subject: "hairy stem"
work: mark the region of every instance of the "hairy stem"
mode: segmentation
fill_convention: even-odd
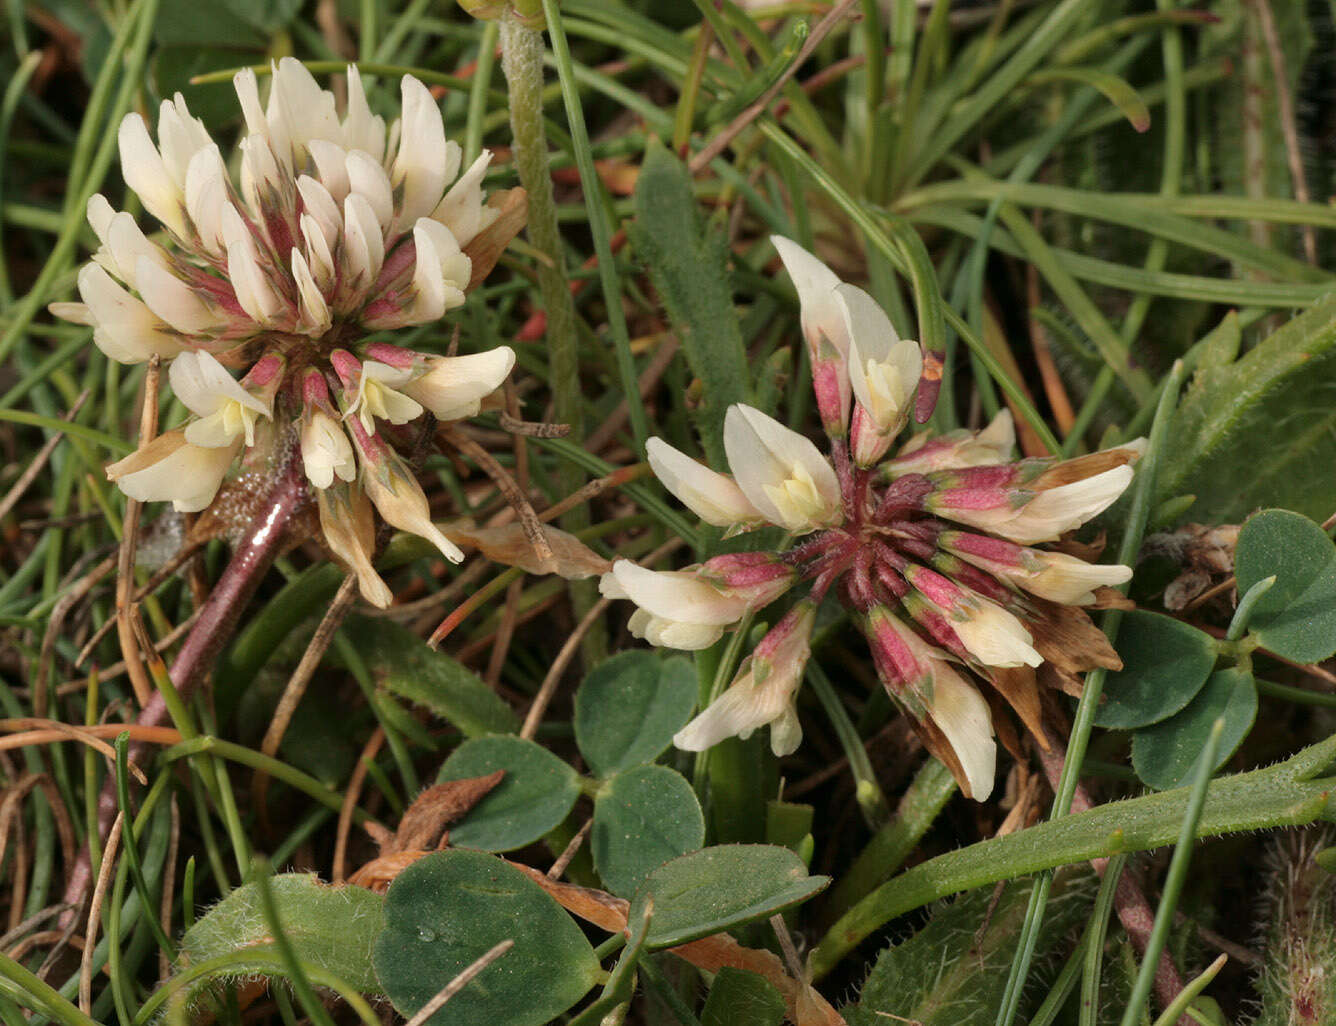
[[[541,31],[528,27],[509,11],[500,21],[503,72],[507,80],[510,118],[515,160],[521,183],[528,195],[527,241],[546,258],[537,265],[538,284],[546,318],[546,340],[549,356],[549,385],[553,396],[554,420],[569,426],[571,438],[583,438],[583,401],[580,385],[574,304],[565,267],[543,123],[543,67],[544,43]],[[593,582],[576,582],[570,587],[577,617],[582,618],[597,600]],[[583,486],[585,477],[577,465],[562,463],[559,478],[560,491],[568,495]],[[592,665],[607,647],[603,632],[595,628],[587,634],[583,652],[587,664]],[[588,510],[580,506],[563,515],[561,526],[570,532],[589,526]]]

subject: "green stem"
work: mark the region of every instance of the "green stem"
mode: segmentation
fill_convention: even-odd
[[[565,266],[550,172],[543,116],[543,65],[544,47],[541,32],[528,28],[508,14],[501,19],[502,68],[507,79],[515,161],[522,184],[528,195],[527,239],[545,258],[536,269],[547,322],[546,341],[549,353],[549,374],[557,421],[570,425],[572,437],[582,438],[582,413],[574,307]]]
[[[839,912],[846,910],[890,877],[902,864],[926,832],[957,788],[954,778],[941,762],[932,757],[921,767],[901,799],[894,818],[877,832],[836,885],[829,901],[830,907]]]
[[[545,339],[549,355],[549,384],[553,400],[553,416],[557,422],[569,425],[571,438],[583,438],[583,397],[581,392],[574,303],[566,271],[548,158],[543,109],[543,70],[544,46],[541,32],[527,27],[509,11],[499,21],[503,71],[507,80],[515,162],[528,198],[527,240],[543,257],[536,269],[546,321]],[[573,582],[570,589],[576,618],[581,619],[597,599],[592,582]],[[587,664],[592,665],[606,648],[606,635],[597,625],[586,634],[582,647]],[[571,494],[581,487],[585,479],[577,466],[563,462],[557,482],[563,494]],[[581,504],[561,517],[561,527],[574,533],[590,524],[588,508]],[[601,261],[605,274],[613,272],[611,257]]]

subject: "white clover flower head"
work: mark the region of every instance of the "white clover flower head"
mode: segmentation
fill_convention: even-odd
[[[676,736],[678,746],[695,751],[768,724],[775,754],[789,754],[801,738],[795,706],[815,610],[827,596],[843,604],[865,633],[881,683],[971,797],[981,801],[992,792],[997,756],[992,706],[980,689],[990,683],[1045,746],[1037,683],[1075,685],[1082,669],[1120,666],[1114,650],[1078,607],[1097,601],[1099,589],[1128,581],[1129,567],[1094,565],[1063,553],[1029,547],[1074,530],[1108,507],[1128,487],[1142,441],[1074,459],[1014,459],[1015,427],[1007,410],[982,430],[916,434],[894,451],[896,439],[911,418],[922,424],[931,415],[940,363],[900,336],[870,295],[840,279],[816,257],[788,239],[772,239],[797,292],[820,420],[829,441],[829,459],[809,439],[755,408],[737,403],[726,411],[722,437],[731,475],[710,468],[658,438],[647,445],[649,464],[666,488],[706,523],[736,532],[771,524],[799,538],[791,549],[722,556],[683,571],[650,571],[620,560],[603,580],[603,595],[636,603],[630,630],[656,645],[695,649],[712,645],[750,613],[765,616],[765,606],[792,590],[800,595],[744,663],[732,685]]]
[[[245,123],[237,181],[230,178],[222,152],[179,94],[161,104],[155,137],[139,113],[127,114],[117,133],[124,180],[166,232],[161,244],[99,194],[90,199],[86,213],[100,247],[76,277],[80,302],[53,304],[54,314],[92,326],[95,345],[117,362],[171,361],[166,381],[194,418],[108,469],[125,494],[146,501],[171,500],[179,511],[199,511],[210,505],[239,453],[254,467],[268,454],[255,452],[295,437],[311,488],[339,495],[320,506],[327,546],[357,572],[365,597],[381,606],[390,599],[370,568],[366,527],[368,498],[386,521],[429,538],[451,560],[460,554],[432,525],[420,490],[383,436],[383,425],[403,425],[430,412],[442,420],[473,416],[514,367],[510,348],[449,358],[364,340],[373,332],[432,323],[460,305],[522,222],[522,192],[503,195],[507,203],[486,202],[481,181],[491,155],[484,152],[461,176],[461,146],[446,138],[440,110],[429,89],[410,75],[401,80],[401,117],[391,126],[372,111],[356,66],[347,68],[347,101],[343,112],[300,62],[288,57],[274,63],[266,101],[252,70],[233,78]]]

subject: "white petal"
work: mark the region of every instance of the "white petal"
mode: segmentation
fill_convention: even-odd
[[[136,285],[148,306],[163,320],[182,333],[190,334],[211,332],[221,327],[225,322],[219,311],[199,293],[162,266],[147,258],[141,258],[136,266]]]
[[[248,238],[230,244],[227,249],[227,262],[228,274],[238,302],[249,317],[259,326],[267,326],[274,322],[284,307],[283,301],[270,284],[266,272],[260,265],[254,244]]]
[[[1117,500],[1130,483],[1134,474],[1132,467],[1124,464],[1088,478],[1041,492],[1012,518],[991,528],[997,535],[1022,544],[1056,540],[1063,533],[1077,528],[1101,512]]]
[[[206,417],[218,411],[228,402],[236,402],[267,417],[271,410],[263,401],[247,392],[210,353],[203,351],[192,351],[181,354],[170,366],[169,379],[173,392],[190,411],[201,417]]]
[[[399,225],[406,226],[431,213],[440,201],[446,182],[452,178],[458,167],[458,146],[455,147],[453,169],[447,158],[448,153],[441,113],[429,90],[418,79],[406,74],[401,81],[403,142],[396,156],[390,178],[394,188],[402,190],[398,220]]]
[[[86,304],[82,302],[62,301],[55,301],[47,304],[47,310],[52,316],[70,323],[91,327],[95,325],[91,312]]]
[[[909,412],[909,403],[922,372],[922,359],[918,345],[911,341],[901,340],[886,314],[870,295],[852,285],[842,284],[836,287],[837,300],[843,312],[847,336],[850,341],[849,375],[854,394],[880,430],[886,433],[896,433],[903,427]]]
[[[245,68],[233,76],[233,84],[241,106],[248,133],[265,136],[269,128],[259,99],[256,75],[252,69]]]
[[[240,141],[242,194],[253,218],[263,224],[265,208],[280,205],[291,186],[291,174],[281,165],[270,140],[264,136],[249,136]]]
[[[205,249],[211,256],[220,256],[224,250],[223,228],[223,210],[231,206],[226,170],[218,146],[211,144],[197,152],[191,160],[186,173],[185,196],[187,210]]]
[[[89,197],[86,207],[86,216],[89,223],[100,243],[106,244],[109,227],[116,212],[107,199],[101,193],[95,193]]]
[[[344,430],[335,419],[317,410],[313,414],[302,430],[300,441],[304,468],[308,477],[317,488],[329,488],[336,474],[343,481],[352,481],[356,475],[356,466],[353,449]]]
[[[332,290],[336,281],[337,271],[334,257],[330,246],[319,223],[308,214],[302,214],[300,221],[300,228],[302,236],[306,243],[306,258],[313,277],[319,287],[324,291]]]
[[[848,356],[848,335],[843,312],[834,292],[841,280],[820,260],[793,241],[782,236],[774,235],[771,239],[795,287],[800,301],[801,321],[804,334],[814,345],[824,335],[844,358]]]
[[[293,278],[298,289],[299,303],[299,315],[297,330],[313,337],[321,336],[329,329],[332,323],[331,312],[304,258],[298,249],[294,248],[291,253],[291,267]]]
[[[985,665],[994,667],[1039,666],[1044,659],[1032,646],[1032,637],[1021,621],[1005,609],[986,599],[978,598],[967,620],[952,619],[951,624],[961,641],[973,656]]]
[[[109,357],[119,362],[130,364],[147,361],[154,355],[172,357],[181,351],[180,341],[146,305],[115,282],[105,269],[96,264],[87,264],[80,270],[77,281],[78,290],[94,328],[94,343]]]
[[[344,145],[346,149],[359,149],[369,154],[378,162],[384,161],[386,132],[383,118],[373,115],[367,102],[359,71],[355,65],[349,64],[347,71],[348,94],[347,111],[343,126]]]
[[[166,433],[143,449],[108,467],[107,474],[127,496],[142,502],[171,500],[177,512],[197,512],[207,507],[214,497],[236,453],[236,446],[221,448],[204,448],[186,443],[182,431]]]
[[[344,204],[344,281],[340,287],[348,287],[355,296],[362,297],[377,279],[384,259],[384,240],[382,230],[368,201],[358,193],[350,193]]]
[[[499,215],[499,211],[484,205],[481,184],[492,156],[492,152],[484,150],[448,191],[430,216],[449,228],[461,247],[467,247],[479,233],[490,225]],[[453,148],[449,153],[456,165],[460,158],[457,146],[452,142],[447,145]]]
[[[1016,584],[1035,595],[1063,604],[1084,605],[1094,601],[1093,588],[1120,585],[1131,579],[1133,572],[1131,567],[1118,564],[1091,564],[1072,556],[1055,552],[1042,553],[1043,568],[1034,574],[1017,574],[1010,577]]]
[[[631,627],[633,635],[643,638],[656,647],[664,647],[684,651],[699,651],[710,647],[722,637],[723,627],[716,625],[690,623],[668,620],[648,614],[643,610],[638,610],[638,614],[644,614],[644,618],[640,620],[633,614]]]
[[[486,352],[458,357],[441,357],[430,360],[426,374],[405,384],[401,390],[420,403],[440,421],[456,420],[475,415],[479,410],[481,400],[501,386],[515,364],[515,353],[508,347],[503,346]]]
[[[355,150],[349,153],[345,161],[352,195],[360,195],[366,200],[374,214],[382,235],[389,227],[394,215],[393,192],[390,180],[383,167],[369,155],[361,151]]]
[[[182,96],[178,91],[172,100],[164,100],[161,105],[158,127],[158,136],[164,167],[180,191],[185,189],[187,173],[190,162],[197,152],[213,144],[207,130],[199,119],[191,115]]]
[[[736,481],[747,499],[772,522],[795,531],[808,530],[838,521],[841,511],[839,484],[833,469],[811,441],[757,410],[744,404],[733,404],[726,413],[724,429],[725,450]],[[804,508],[795,503],[777,504],[775,489],[787,489],[789,481],[797,482],[801,476],[813,491],[812,501]]]
[[[171,260],[162,248],[148,240],[131,215],[122,211],[114,216],[107,227],[105,245],[95,258],[129,285],[138,289],[137,266],[140,259],[147,259],[167,272],[171,266]]]
[[[328,192],[337,207],[346,197],[350,189],[346,165],[347,151],[337,144],[324,140],[312,140],[308,145],[309,152],[316,167],[320,183]]]
[[[705,522],[714,526],[727,527],[763,519],[762,514],[756,509],[731,477],[716,472],[678,450],[660,438],[654,437],[647,440],[646,451],[651,468],[663,486]]]
[[[304,153],[308,141],[316,138],[342,143],[343,133],[337,117],[333,94],[321,89],[311,74],[301,62],[291,57],[283,57],[275,67],[266,115],[276,151],[287,156],[279,141],[287,142],[295,156]]]
[[[746,600],[735,595],[727,595],[690,572],[672,571],[652,571],[641,567],[628,559],[614,562],[613,572],[618,582],[632,601],[655,616],[672,621],[697,624],[724,625],[736,622],[747,610]]]
[[[933,677],[931,719],[946,737],[960,762],[970,786],[971,796],[976,801],[985,801],[992,790],[995,776],[996,750],[988,704],[975,689],[952,672],[944,672],[941,666]]]
[[[303,204],[302,218],[311,217],[319,227],[327,246],[331,251],[336,248],[342,229],[343,222],[339,206],[334,197],[321,183],[306,175],[301,175],[297,180],[297,189]]]
[[[425,218],[418,220],[414,228],[415,245],[424,245],[418,252],[414,273],[414,285],[419,292],[428,291],[434,296],[439,294],[443,310],[453,309],[463,304],[464,296],[471,274],[471,260],[464,254],[458,242],[448,228],[438,222]],[[428,319],[438,319],[439,315]]]
[[[138,195],[146,210],[176,235],[183,238],[187,237],[187,229],[182,192],[170,176],[158,151],[151,139],[142,118],[136,113],[128,113],[122,121],[118,133],[118,140],[122,171],[126,184]]]

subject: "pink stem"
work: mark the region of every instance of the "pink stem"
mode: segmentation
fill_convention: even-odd
[[[244,610],[262,578],[287,541],[286,526],[310,499],[298,447],[294,445],[274,482],[270,495],[250,524],[215,586],[210,592],[171,667],[170,676],[181,698],[187,701],[215,663],[216,657],[233,635]],[[61,918],[73,920],[90,893],[92,877],[89,847],[85,846],[69,875],[63,900],[71,906]],[[104,842],[118,810],[114,775],[108,775],[98,801],[98,831]],[[168,719],[166,702],[158,691],[135,719],[140,726],[159,726]],[[150,744],[131,744],[127,756],[132,765],[142,760]]]

